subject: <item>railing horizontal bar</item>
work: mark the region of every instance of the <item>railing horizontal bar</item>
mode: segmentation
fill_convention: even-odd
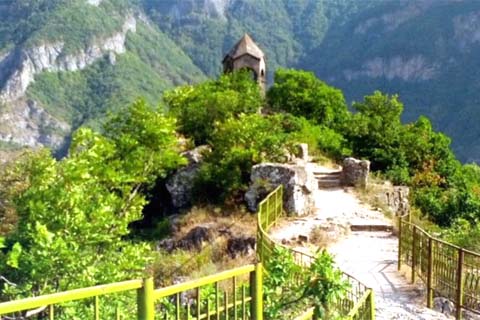
[[[436,238],[432,236],[426,231],[412,223],[407,221],[403,221],[401,222],[412,227],[416,227],[418,231],[422,232],[423,233],[428,237],[432,238],[434,241],[447,246],[453,249],[461,249],[465,252],[463,253],[467,253],[476,257],[480,257],[480,253],[475,252],[468,250],[465,249],[453,244],[440,239]]]
[[[131,280],[122,282],[91,287],[71,290],[63,292],[46,295],[8,302],[0,303],[0,314],[7,314],[20,311],[38,308],[44,306],[78,300],[92,297],[141,288],[143,284],[142,280]]]
[[[154,293],[154,300],[156,300],[173,295],[179,292],[186,291],[199,287],[232,278],[232,277],[237,276],[243,275],[251,272],[255,270],[255,265],[248,265],[230,270],[219,273],[199,279],[186,282],[155,290]]]

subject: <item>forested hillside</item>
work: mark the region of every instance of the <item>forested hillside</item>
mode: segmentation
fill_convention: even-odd
[[[160,103],[163,90],[175,85],[198,81],[204,78],[202,71],[195,66],[187,55],[146,17],[141,8],[128,1],[116,0],[92,1],[81,0],[67,1],[63,0],[17,1],[2,1],[0,12],[2,18],[0,24],[0,97],[3,103],[0,118],[0,137],[4,148],[15,148],[22,145],[31,146],[45,145],[58,149],[68,142],[68,137],[73,130],[84,124],[94,125],[110,110],[127,104],[141,96],[154,105]]]
[[[279,66],[300,68],[314,71],[318,77],[342,89],[348,102],[358,101],[378,88],[387,93],[398,93],[405,104],[404,121],[412,121],[422,114],[431,118],[434,128],[445,132],[453,138],[452,148],[463,162],[480,160],[480,147],[475,143],[479,135],[477,106],[480,100],[477,77],[480,70],[477,59],[480,48],[480,2],[472,0],[403,0],[381,1],[329,0],[91,0],[18,1],[7,0],[0,5],[0,97],[3,102],[0,117],[0,143],[2,148],[45,145],[60,148],[72,130],[83,124],[95,124],[108,110],[132,101],[136,96],[143,96],[153,104],[159,103],[164,90],[178,84],[198,82],[208,76],[216,76],[220,73],[222,57],[245,32],[250,33],[267,55],[269,81],[273,81],[273,73]]]
[[[431,118],[435,128],[445,132],[453,138],[453,149],[462,161],[477,161],[480,157],[480,148],[476,144],[480,131],[477,127],[480,97],[477,77],[479,73],[478,54],[480,50],[480,36],[477,29],[480,24],[480,2],[472,0],[461,1],[403,0],[386,1],[318,0],[237,1],[217,0],[193,1],[166,0],[159,6],[156,1],[144,0],[147,10],[164,31],[168,33],[185,51],[200,68],[209,75],[219,74],[222,55],[244,31],[251,33],[267,54],[271,74],[279,66],[290,66],[314,71],[317,76],[342,89],[345,93],[348,102],[357,101],[377,89],[389,93],[399,93],[405,104],[404,121],[412,121],[422,114]]]

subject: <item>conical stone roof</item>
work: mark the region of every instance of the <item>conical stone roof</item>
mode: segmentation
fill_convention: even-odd
[[[227,55],[225,58],[229,57],[230,58],[235,59],[246,54],[248,54],[256,58],[260,59],[264,58],[264,54],[263,52],[252,39],[248,34],[245,34],[240,40],[232,49]]]

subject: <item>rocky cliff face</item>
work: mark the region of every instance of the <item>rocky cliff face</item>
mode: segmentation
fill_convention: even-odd
[[[126,52],[125,44],[127,32],[136,32],[137,22],[135,16],[131,15],[125,19],[122,30],[108,37],[94,41],[83,50],[70,54],[65,53],[63,42],[47,43],[38,46],[27,48],[18,47],[0,57],[0,104],[7,106],[0,110],[0,141],[11,143],[24,146],[35,147],[43,145],[48,147],[57,148],[63,143],[65,138],[71,131],[70,125],[47,113],[37,102],[25,99],[25,94],[28,87],[35,79],[35,75],[45,72],[74,71],[81,70],[108,54],[111,63],[115,63],[115,55]],[[89,1],[93,5],[98,5],[101,1]]]
[[[136,32],[136,20],[134,16],[128,16],[121,31],[109,37],[94,42],[84,50],[72,54],[64,55],[64,42],[50,43],[46,43],[37,47],[21,49],[16,49],[5,55],[3,60],[0,60],[0,74],[6,75],[3,80],[3,86],[0,92],[0,99],[4,102],[11,102],[23,97],[28,87],[34,80],[35,75],[42,72],[75,71],[83,69],[108,53],[120,54],[125,52],[125,42],[127,31]]]
[[[233,4],[235,0],[185,0],[177,3],[170,8],[169,15],[177,20],[180,20],[187,15],[193,12],[197,12],[202,13],[211,18],[219,18],[226,19],[226,13],[229,6]]]
[[[344,77],[349,81],[363,77],[374,78],[385,78],[389,80],[392,80],[396,78],[405,81],[423,81],[433,79],[438,72],[439,66],[435,63],[429,62],[423,55],[414,55],[416,56],[408,57],[396,56],[389,58],[376,57],[365,61],[359,70],[352,70],[348,69],[343,71]]]

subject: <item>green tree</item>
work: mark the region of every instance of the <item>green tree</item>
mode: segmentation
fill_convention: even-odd
[[[353,108],[358,111],[353,117],[347,131],[347,137],[352,145],[353,153],[355,156],[369,159],[372,163],[372,169],[385,171],[390,168],[395,168],[396,166],[407,167],[405,156],[400,148],[402,128],[400,117],[403,110],[403,104],[399,101],[397,96],[393,96],[385,95],[380,92],[376,91],[373,95],[365,97],[363,102],[353,103]]]
[[[217,80],[211,80],[195,86],[184,86],[165,93],[164,99],[170,111],[178,120],[180,132],[193,139],[196,145],[204,144],[208,142],[213,132],[215,123],[224,121],[230,117],[239,115],[243,113],[253,113],[258,111],[263,104],[263,102],[258,85],[252,80],[249,72],[245,71],[241,71],[222,76]]]
[[[140,275],[151,258],[151,251],[147,244],[132,242],[126,239],[129,223],[140,218],[145,201],[140,189],[152,183],[157,176],[162,175],[183,161],[176,152],[175,121],[156,112],[140,100],[106,123],[107,134],[103,136],[88,129],[80,129],[74,134],[68,157],[58,162],[46,151],[26,155],[22,160],[14,164],[7,172],[12,175],[1,181],[8,181],[17,178],[22,182],[8,200],[18,215],[17,227],[5,237],[6,254],[0,263],[0,273],[18,285],[14,287],[6,285],[2,291],[2,297],[29,296],[128,279]]]
[[[314,306],[314,316],[318,319],[337,319],[341,316],[333,308],[334,304],[344,297],[350,285],[348,281],[344,279],[342,272],[338,269],[335,266],[333,257],[325,250],[318,253],[312,261],[311,265],[307,268],[302,267],[297,264],[291,252],[285,248],[275,247],[265,266],[268,274],[264,281],[264,314],[266,319],[290,319],[294,318],[296,312],[301,312],[310,306]]]
[[[326,84],[320,80],[311,72],[288,69],[278,69],[275,74],[275,82],[268,92],[267,97],[268,104],[276,111],[284,111],[292,114],[296,116],[302,116],[317,124],[324,125],[331,128],[342,128],[349,115],[346,103],[343,95],[341,91]]]
[[[266,117],[258,114],[244,114],[236,118],[231,118],[222,123],[218,122],[212,134],[211,141],[213,151],[207,158],[199,173],[196,189],[201,200],[214,199],[221,201],[246,189],[250,179],[251,166],[263,162],[270,161],[285,162],[286,149],[289,139],[282,126],[282,116],[278,115]]]

